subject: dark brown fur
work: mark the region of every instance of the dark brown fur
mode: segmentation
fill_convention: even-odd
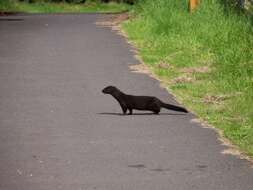
[[[161,108],[164,108],[176,111],[183,112],[187,113],[188,111],[184,108],[177,106],[169,104],[167,104],[158,99],[159,98],[148,96],[137,96],[129,95],[125,94],[115,87],[113,86],[107,86],[109,87],[105,87],[102,91],[103,93],[112,95],[119,103],[122,109],[124,115],[125,114],[126,114],[128,109],[131,116],[133,109],[140,110],[146,110],[154,112],[155,114],[159,114]]]

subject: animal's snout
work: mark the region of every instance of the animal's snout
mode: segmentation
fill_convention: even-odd
[[[102,91],[102,93],[105,93],[106,95],[107,92],[105,87]]]

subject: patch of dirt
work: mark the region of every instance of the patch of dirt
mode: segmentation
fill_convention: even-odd
[[[97,21],[96,24],[100,26],[110,27],[119,25],[123,22],[129,19],[130,19],[130,17],[128,13],[127,12],[125,13],[113,14],[109,14],[105,16],[104,16]]]
[[[185,68],[181,69],[181,72],[186,73],[192,74],[193,73],[210,73],[211,71],[210,67],[208,66],[205,66],[201,67],[193,67]]]
[[[158,65],[158,68],[163,69],[170,69],[172,67],[169,63],[161,61]]]
[[[222,104],[222,102],[228,99],[238,96],[239,96],[243,93],[238,92],[233,94],[219,95],[208,95],[203,98],[203,102],[207,103],[208,104]]]
[[[206,97],[205,95],[203,102],[207,104],[221,104],[224,100],[228,99],[224,96],[219,96],[211,95],[207,95]]]
[[[195,81],[195,79],[191,77],[187,76],[180,76],[172,80],[172,84],[187,83],[191,83]]]
[[[234,122],[245,123],[247,120],[243,117],[239,116],[235,116],[233,117],[226,117],[225,119],[229,121]]]
[[[150,75],[151,73],[150,69],[148,69],[148,67],[144,64],[139,64],[137,65],[133,65],[129,66],[130,70],[133,72],[138,73],[142,73]]]

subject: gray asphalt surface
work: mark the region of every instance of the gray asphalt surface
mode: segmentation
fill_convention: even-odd
[[[129,72],[129,65],[138,64],[124,38],[117,35],[108,28],[99,27],[94,24],[100,16],[95,14],[73,15],[25,15],[5,17],[0,17],[0,190],[7,190],[111,190],[253,190],[253,171],[249,162],[232,155],[227,155],[220,153],[226,148],[217,139],[217,135],[213,130],[203,128],[199,125],[191,122],[193,115],[164,110],[159,116],[134,111],[135,115],[129,116],[120,116],[121,110],[118,104],[111,96],[107,96],[101,93],[101,89],[107,85],[115,85],[125,92],[137,95],[153,95],[167,102],[175,103],[171,95],[159,87],[159,82],[145,75]]]

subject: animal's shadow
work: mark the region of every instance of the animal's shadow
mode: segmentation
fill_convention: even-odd
[[[143,112],[145,113],[134,113],[131,115],[138,115],[142,116],[149,115],[153,115],[157,116],[162,115],[185,115],[187,114],[179,113],[161,113],[157,114],[146,112],[148,113]],[[104,115],[110,115],[125,116],[132,116],[128,114],[119,113],[105,112],[101,112],[103,113],[99,113],[97,114]]]

